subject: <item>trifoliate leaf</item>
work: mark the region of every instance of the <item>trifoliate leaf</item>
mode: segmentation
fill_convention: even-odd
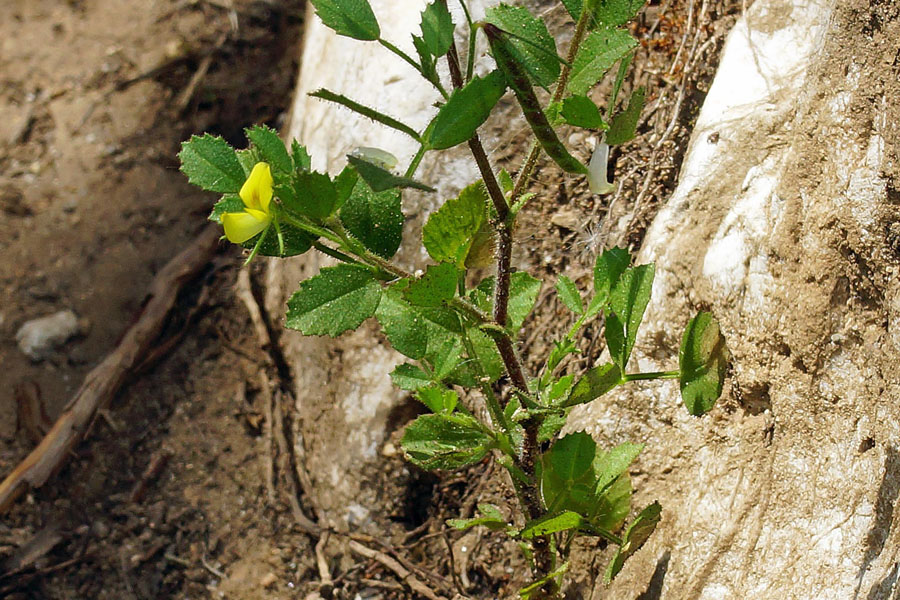
[[[350,329],[355,329],[366,319],[374,315],[382,295],[381,287],[369,269],[352,265],[343,264],[335,267],[322,268],[319,274],[301,283],[299,290],[293,294],[288,303],[286,326],[300,331],[307,335],[328,335],[334,337]]]

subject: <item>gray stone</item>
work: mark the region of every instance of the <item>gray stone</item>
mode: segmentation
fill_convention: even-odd
[[[71,338],[82,332],[84,327],[74,312],[68,309],[57,312],[51,315],[28,321],[20,327],[16,335],[16,340],[21,351],[34,361],[40,361],[49,357],[55,349],[61,346]]]

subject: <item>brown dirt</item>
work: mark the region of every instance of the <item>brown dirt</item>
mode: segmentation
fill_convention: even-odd
[[[13,389],[36,389],[49,419],[56,417],[87,371],[109,352],[139,309],[150,277],[200,229],[212,199],[188,186],[176,168],[178,143],[192,133],[211,130],[242,146],[241,127],[260,121],[278,127],[292,87],[303,9],[301,0],[225,2],[214,0],[164,0],[151,3],[120,0],[14,0],[0,26],[0,245],[5,259],[0,266],[0,366],[0,473],[7,473],[33,447]],[[281,480],[273,502],[267,498],[266,474],[270,452],[262,372],[276,380],[233,285],[239,261],[234,253],[218,262],[195,288],[206,288],[211,300],[189,325],[182,341],[159,364],[134,379],[51,484],[26,496],[0,523],[0,596],[15,598],[289,598],[315,588],[320,577],[310,537],[297,530]],[[689,0],[653,1],[635,28],[644,42],[623,95],[635,85],[647,86],[649,102],[638,137],[613,158],[620,191],[600,204],[581,188],[570,188],[552,167],[541,168],[540,183],[559,192],[529,205],[520,234],[523,258],[548,273],[585,276],[597,248],[620,240],[636,247],[656,205],[673,189],[682,150],[715,65],[722,38],[741,6],[736,0],[710,1],[707,13],[687,22]],[[474,470],[437,478],[416,474],[399,491],[406,495],[384,509],[396,524],[388,540],[404,557],[433,570],[432,583],[443,592],[454,592],[442,537],[421,538],[442,529],[445,517],[470,516],[475,504],[506,494]],[[506,597],[516,589],[509,573],[521,571],[515,546],[484,532],[452,535],[457,568],[480,597]],[[13,337],[24,321],[70,307],[91,326],[45,362],[31,363],[18,349]],[[409,598],[393,576],[369,561],[345,559],[333,562],[337,598]],[[547,294],[541,298],[528,343],[533,358],[547,355],[540,339],[553,339],[557,308]],[[42,535],[57,541],[24,570],[8,576],[6,559]],[[129,501],[131,490],[149,464],[163,456],[170,457],[138,503]],[[210,69],[181,113],[172,108],[208,54]],[[406,466],[395,456],[374,480],[389,485]],[[496,156],[519,152],[523,130],[513,130]],[[545,225],[563,204],[577,226]],[[558,9],[554,17],[562,28],[565,18]]]

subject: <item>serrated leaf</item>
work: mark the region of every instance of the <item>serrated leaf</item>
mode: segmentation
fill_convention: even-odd
[[[244,204],[242,199],[236,194],[225,194],[214,206],[210,215],[209,220],[219,223],[221,222],[221,215],[227,212],[235,213],[244,211]]]
[[[571,94],[583,96],[606,74],[615,63],[637,45],[637,41],[626,30],[612,29],[600,29],[589,34],[576,54],[567,88]]]
[[[281,222],[280,226],[284,252],[282,253],[275,228],[271,227],[259,247],[258,253],[263,256],[288,257],[303,254],[311,248],[314,238],[307,233]],[[255,236],[241,245],[245,248],[250,249],[254,248],[260,236]]]
[[[466,387],[477,387],[479,383],[479,377],[484,376],[488,378],[490,382],[494,382],[502,376],[505,371],[504,364],[493,340],[485,333],[475,328],[468,328],[466,332],[476,356],[468,356],[468,351],[466,350],[467,359],[460,364],[447,378],[452,383]]]
[[[451,309],[444,307],[429,308],[422,307],[418,309],[425,320],[425,325],[427,333],[427,348],[425,359],[432,367],[434,379],[440,381],[447,377],[460,363],[463,351],[462,328],[457,314]]]
[[[415,180],[405,177],[395,175],[389,171],[381,167],[356,156],[348,155],[348,162],[356,169],[359,174],[375,192],[382,192],[394,188],[413,188],[434,193],[435,189]]]
[[[609,351],[623,373],[624,373],[634,345],[638,330],[651,295],[655,268],[652,263],[627,269],[623,274],[611,292],[610,303],[611,314],[607,315],[606,334]]]
[[[455,296],[459,279],[459,272],[453,263],[441,263],[437,265],[429,265],[423,275],[419,279],[411,280],[404,294],[404,298],[413,305],[429,307],[441,306]]]
[[[545,515],[529,522],[525,525],[520,534],[523,539],[528,539],[579,528],[583,522],[582,516],[575,512],[571,511],[564,511],[560,513]]]
[[[317,221],[323,221],[332,215],[337,205],[337,191],[334,184],[327,174],[315,172],[301,172],[296,173],[294,188],[295,195],[291,198],[281,196],[285,208],[289,210]]]
[[[504,194],[508,194],[513,191],[514,187],[514,182],[510,174],[505,168],[501,168],[500,172],[498,176],[498,181]]]
[[[465,268],[485,268],[493,263],[494,253],[496,246],[496,235],[494,229],[491,225],[490,221],[486,219],[481,225],[479,229],[474,236],[464,262]]]
[[[384,290],[381,300],[375,312],[375,316],[393,348],[408,357],[417,360],[422,359],[427,352],[428,326],[424,317],[402,297],[402,290],[395,285]],[[397,383],[398,387],[408,388]]]
[[[583,302],[579,290],[573,281],[565,275],[561,275],[557,281],[556,288],[557,293],[560,299],[566,306],[569,310],[578,315],[583,314],[584,310]]]
[[[556,404],[558,400],[568,396],[575,382],[575,376],[570,374],[561,377],[556,381],[551,384],[546,394],[546,402],[552,405]]]
[[[182,148],[178,155],[181,162],[181,170],[188,178],[189,182],[205,190],[220,193],[238,193],[245,181],[246,176],[233,148],[221,137],[205,134],[201,136],[193,136],[187,141],[182,143]]]
[[[459,397],[455,391],[442,387],[433,385],[419,389],[416,393],[416,397],[431,410],[435,413],[452,413],[458,403]]]
[[[234,151],[244,172],[245,181],[252,171],[253,167],[262,160],[255,148],[252,147]]]
[[[431,215],[423,228],[423,243],[431,258],[438,262],[449,262],[455,264],[460,269],[464,268],[464,261],[476,234],[485,218],[487,198],[486,190],[481,182],[476,182],[463,189],[458,197],[447,200],[436,212]]]
[[[599,109],[590,98],[582,95],[567,97],[563,102],[560,114],[564,121],[570,125],[584,128],[605,130],[609,127],[604,121]]]
[[[292,162],[284,143],[276,131],[264,125],[256,125],[244,130],[249,141],[254,145],[262,160],[270,164],[272,168],[283,173],[289,173],[292,169]]]
[[[526,8],[501,4],[487,9],[485,21],[510,34],[510,52],[535,84],[547,89],[555,83],[560,73],[560,62],[554,40],[543,21],[533,16]]]
[[[593,467],[597,478],[595,490],[598,495],[602,495],[620,476],[626,473],[629,467],[643,449],[644,445],[627,442],[605,452],[597,452],[594,460]]]
[[[291,143],[291,157],[294,169],[296,170],[307,171],[311,170],[311,159],[305,147],[303,146],[295,139]]]
[[[446,0],[435,0],[423,10],[421,25],[422,37],[430,54],[435,57],[440,57],[448,52],[453,42],[454,26],[451,15],[447,7]]]
[[[426,387],[432,384],[432,380],[423,370],[416,366],[408,363],[404,363],[397,366],[390,374],[393,384],[404,390],[413,391]]]
[[[690,414],[700,416],[710,411],[721,394],[729,360],[729,353],[718,323],[710,313],[700,312],[687,324],[679,353],[680,379],[680,389],[682,398]]]
[[[409,461],[424,469],[456,469],[479,462],[495,445],[494,441],[481,427],[473,417],[459,413],[452,414],[433,414],[420,416],[407,427],[402,438],[401,445]]]
[[[343,264],[335,267],[322,268],[319,274],[302,282],[298,291],[294,293],[288,302],[286,326],[300,331],[307,335],[328,335],[334,337],[350,329],[355,329],[366,319],[374,315],[382,295],[381,287],[369,269],[352,265]]]
[[[437,150],[449,148],[469,140],[487,119],[493,108],[506,91],[506,80],[501,72],[494,71],[484,77],[475,77],[463,87],[454,91],[435,117],[425,132],[423,142],[428,148]]]
[[[390,259],[396,252],[401,244],[404,219],[401,209],[401,199],[399,190],[390,189],[376,194],[364,180],[357,180],[352,192],[340,211],[340,218],[347,230],[369,250],[386,259]]]
[[[615,27],[623,25],[636,16],[647,0],[587,0],[588,10],[592,10],[592,15],[594,26],[605,27]]]
[[[538,441],[542,443],[553,439],[565,425],[567,418],[567,410],[566,412],[552,413],[546,416],[541,422],[538,429]]]
[[[355,169],[348,165],[335,177],[333,181],[337,196],[336,208],[340,210],[350,197],[356,187],[359,177]]]
[[[436,66],[436,59],[431,53],[424,39],[420,36],[412,35],[413,43],[418,55],[423,77],[429,81],[438,81],[438,76]]]
[[[618,550],[607,568],[604,578],[604,583],[609,584],[612,580],[621,570],[626,559],[636,552],[646,541],[655,529],[661,518],[661,506],[658,502],[654,502],[640,512],[637,518],[630,524],[623,537],[623,544]]]
[[[380,37],[380,29],[377,21],[367,0],[310,0],[316,9],[317,14],[326,26],[334,30],[337,34],[365,41],[374,41]]]
[[[608,363],[589,370],[574,386],[569,396],[563,406],[569,407],[593,401],[608,392],[622,382],[622,373],[618,365],[614,363]]]
[[[635,137],[637,124],[644,104],[644,88],[641,87],[634,91],[632,95],[627,108],[617,114],[612,118],[606,139],[609,145],[614,145],[626,143]]]
[[[533,309],[542,284],[541,280],[535,278],[526,272],[518,271],[510,275],[510,280],[507,327],[515,333],[520,330],[524,322]]]

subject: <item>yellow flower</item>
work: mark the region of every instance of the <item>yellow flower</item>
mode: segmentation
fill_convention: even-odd
[[[270,204],[273,194],[273,180],[270,167],[266,162],[259,162],[253,168],[249,176],[243,185],[239,193],[244,205],[244,212],[224,213],[221,218],[226,237],[229,241],[239,244],[245,242],[266,229],[272,221],[272,216],[270,212]]]

